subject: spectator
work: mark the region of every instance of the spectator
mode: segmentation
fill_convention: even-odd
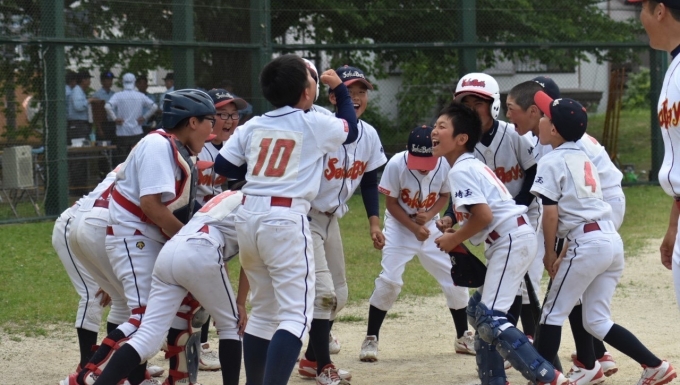
[[[77,73],[71,70],[67,70],[65,78],[66,85],[65,86],[65,94],[66,108],[67,112],[68,110],[69,99],[72,92],[72,89],[76,86],[77,82]]]
[[[67,136],[68,144],[71,144],[71,139],[78,138],[87,138],[91,132],[91,126],[89,120],[88,108],[93,98],[88,99],[85,91],[89,88],[91,76],[87,70],[78,72],[77,76],[76,85],[72,90],[71,94],[68,100],[68,105],[67,118],[68,122]]]
[[[115,123],[107,118],[104,106],[115,93],[111,88],[115,77],[111,71],[105,71],[100,74],[100,80],[102,87],[92,95],[95,98],[102,102],[94,103],[92,104],[93,108],[93,115],[97,116],[100,119],[94,119],[95,124],[99,126],[97,134],[99,138],[109,140],[113,138],[115,130]]]
[[[114,95],[115,91],[111,89],[113,82],[113,80],[115,77],[113,73],[109,71],[105,71],[100,76],[100,80],[102,88],[95,92],[93,96],[95,98],[108,102],[110,98]]]
[[[156,102],[153,96],[147,92],[148,86],[148,80],[146,75],[142,74],[138,75],[135,84],[135,86],[139,92],[143,94],[153,102]],[[156,123],[154,119],[151,118],[146,120],[142,124],[142,128],[144,135],[155,129]],[[150,110],[145,106],[143,109],[142,113],[145,117]]]
[[[123,91],[117,93],[106,103],[105,108],[110,119],[116,123],[116,138],[113,143],[117,146],[113,164],[118,164],[124,161],[132,148],[144,135],[141,124],[148,120],[156,111],[157,105],[150,99],[140,92],[134,89],[136,79],[134,75],[130,73],[126,73],[123,77]],[[146,114],[143,113],[145,106],[147,110]]]
[[[243,109],[239,110],[239,117],[240,125],[244,123],[252,117],[253,111],[253,106],[249,103],[246,102],[247,106]],[[226,90],[236,98],[240,97],[233,91],[233,85],[232,81],[228,79],[224,79],[222,82],[222,88]]]
[[[166,94],[175,90],[174,87],[174,73],[169,71],[163,79],[165,83],[166,91],[166,92],[162,94],[160,100],[159,99],[159,104],[162,108],[164,98]]]

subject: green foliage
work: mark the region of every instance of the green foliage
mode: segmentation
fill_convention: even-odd
[[[626,84],[626,89],[624,94],[622,108],[627,110],[632,109],[649,109],[651,102],[651,93],[650,70],[647,68],[642,68],[637,72],[628,74],[628,78]]]

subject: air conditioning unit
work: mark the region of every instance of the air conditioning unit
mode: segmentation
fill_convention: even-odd
[[[3,188],[7,189],[26,188],[33,187],[33,162],[31,146],[18,146],[5,149],[2,155]]]

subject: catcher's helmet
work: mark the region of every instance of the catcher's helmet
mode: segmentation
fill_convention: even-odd
[[[162,112],[163,110],[162,123],[163,127],[169,129],[173,128],[182,120],[189,117],[199,117],[217,113],[210,95],[202,91],[194,89],[183,89],[175,91],[166,94],[162,103]]]
[[[454,96],[454,101],[461,102],[464,97],[468,95],[474,95],[486,99],[491,99],[492,101],[490,108],[491,115],[493,119],[497,119],[499,114],[501,105],[499,87],[497,81],[490,75],[482,73],[469,73],[461,78],[457,85]]]

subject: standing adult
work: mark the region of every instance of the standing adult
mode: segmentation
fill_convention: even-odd
[[[88,137],[91,131],[91,126],[89,120],[88,108],[93,98],[88,99],[86,94],[91,82],[91,76],[86,69],[77,73],[76,83],[71,92],[68,102],[67,121],[68,119],[67,140],[70,145],[71,139],[78,138],[84,138]]]
[[[139,74],[136,79],[135,86],[137,90],[148,98],[153,102],[156,103],[156,101],[153,96],[147,92],[148,86],[148,77],[144,74]],[[156,125],[154,119],[146,119],[142,124],[142,129],[145,135],[154,129]],[[151,110],[144,105],[142,114],[145,116]]]
[[[100,81],[102,87],[93,94],[94,98],[108,102],[115,93],[116,92],[112,90],[113,80],[115,78],[114,74],[110,71],[105,71],[100,74]]]
[[[67,70],[65,77],[65,94],[66,108],[68,112],[68,107],[70,96],[72,92],[72,89],[76,86],[77,82],[77,73],[71,70]]]
[[[102,87],[93,94],[93,98],[100,100],[92,103],[94,123],[97,127],[97,135],[100,139],[111,140],[115,135],[115,123],[107,117],[104,107],[105,105],[115,93],[112,89],[114,74],[110,71],[105,71],[100,74],[100,80]],[[108,165],[104,168],[107,172]]]
[[[174,85],[174,73],[169,71],[163,79],[166,88],[166,92],[162,94],[160,100],[160,104],[162,105],[164,99],[166,94],[175,90]]]
[[[649,37],[650,46],[655,49],[669,52],[673,58],[666,72],[658,102],[658,115],[662,138],[664,142],[665,154],[658,176],[659,183],[666,193],[674,198],[670,213],[669,227],[660,247],[661,262],[667,269],[672,270],[675,286],[676,298],[680,299],[680,239],[677,235],[678,231],[678,220],[680,213],[680,173],[673,167],[676,161],[680,161],[680,154],[673,150],[680,144],[680,122],[677,118],[677,109],[680,102],[680,72],[677,71],[680,66],[680,14],[680,0],[634,0],[630,2],[642,2],[640,17],[641,22]]]
[[[117,146],[114,164],[122,163],[126,158],[132,148],[144,135],[141,124],[150,118],[156,111],[157,105],[142,93],[134,89],[136,77],[130,73],[126,73],[123,77],[123,91],[117,93],[106,103],[105,107],[109,118],[115,122],[116,126],[116,138],[113,143]],[[144,107],[148,108],[145,116],[143,112]]]

